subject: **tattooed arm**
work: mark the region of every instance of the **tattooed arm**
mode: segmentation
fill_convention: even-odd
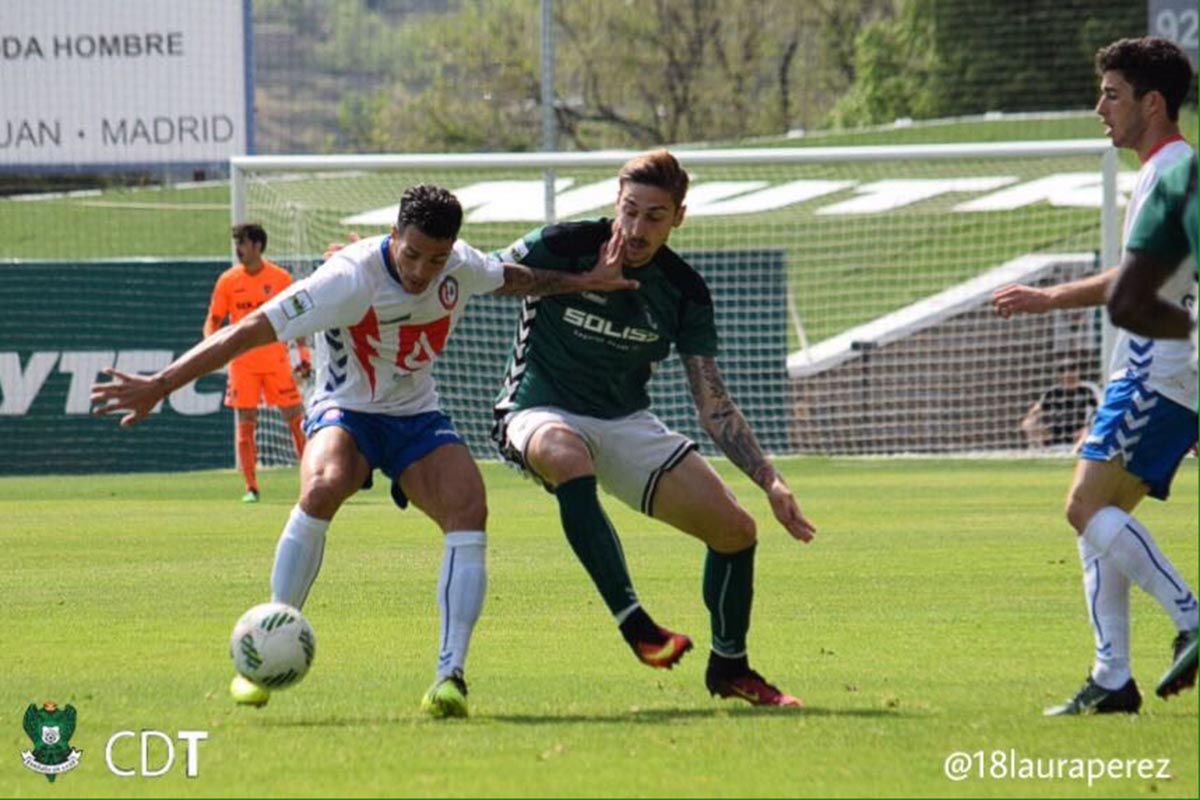
[[[607,292],[638,288],[639,282],[623,277],[623,235],[614,223],[613,233],[601,247],[596,265],[587,273],[573,273],[539,269],[511,263],[504,263],[504,284],[492,293],[499,295],[515,295],[519,296],[559,294],[586,291]]]
[[[685,355],[682,359],[701,425],[725,455],[767,493],[775,516],[793,537],[806,542],[812,539],[815,528],[803,515],[791,491],[770,461],[763,453],[756,437],[742,413],[729,395],[713,357]]]
[[[588,291],[605,292],[638,288],[638,282],[624,278],[621,274],[611,275],[599,273],[599,267],[587,273],[573,273],[533,268],[515,264],[504,263],[504,283],[492,294],[513,296],[548,295]]]

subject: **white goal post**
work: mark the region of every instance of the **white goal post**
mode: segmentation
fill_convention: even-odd
[[[1062,362],[1073,359],[1083,380],[1101,383],[1108,346],[1101,312],[1092,309],[999,321],[988,308],[989,291],[1009,280],[1051,284],[1116,264],[1120,248],[1118,198],[1131,179],[1107,139],[966,144],[693,150],[673,151],[692,177],[686,221],[670,241],[705,277],[713,290],[722,338],[721,364],[733,393],[772,452],[847,454],[1029,452],[1030,441],[1019,425],[1027,409],[1057,381]],[[466,212],[462,237],[483,250],[497,249],[558,215],[565,220],[612,216],[616,171],[635,151],[585,153],[245,156],[230,159],[232,221],[261,221],[270,236],[270,258],[303,277],[317,265],[327,242],[388,231],[403,188],[422,181],[441,184],[458,194]],[[437,370],[443,401],[478,457],[493,455],[487,440],[492,397],[498,389],[520,305],[497,298],[480,298],[470,308]],[[703,444],[677,364],[667,362],[653,380],[655,410]],[[276,421],[265,425],[264,462],[287,462],[291,446],[286,430]],[[553,202],[546,202],[546,181],[553,180]]]

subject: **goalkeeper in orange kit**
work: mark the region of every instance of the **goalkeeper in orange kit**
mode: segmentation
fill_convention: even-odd
[[[297,342],[292,350],[281,341],[251,350],[230,362],[225,405],[236,410],[236,457],[247,484],[243,502],[257,502],[260,494],[256,476],[258,407],[261,400],[278,408],[291,433],[297,457],[301,456],[305,443],[302,399],[295,377],[306,378],[311,370],[311,358],[307,347]],[[239,263],[222,273],[215,284],[203,330],[205,337],[210,336],[226,324],[234,324],[291,285],[292,277],[286,270],[262,257],[267,243],[267,235],[261,224],[249,223],[235,226],[232,231]]]

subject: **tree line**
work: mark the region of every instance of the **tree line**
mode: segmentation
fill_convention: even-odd
[[[886,123],[900,117],[932,118],[994,111],[1063,110],[1091,107],[1097,90],[1092,61],[1096,49],[1118,37],[1142,35],[1146,25],[1144,4],[1125,0],[606,0],[555,0],[556,82],[553,103],[563,149],[638,147],[661,143],[731,141],[792,131]],[[296,69],[362,77],[339,95],[335,131],[327,147],[343,151],[524,151],[542,146],[539,0],[255,0],[256,28],[265,22],[294,31],[306,58]]]

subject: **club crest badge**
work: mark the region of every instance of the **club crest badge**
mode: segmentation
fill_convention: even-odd
[[[34,745],[31,750],[22,752],[22,761],[27,768],[45,775],[48,781],[53,782],[59,774],[64,773],[76,767],[81,759],[82,752],[70,746],[69,741],[76,728],[76,710],[72,704],[60,709],[54,702],[47,702],[40,708],[31,703],[24,713],[24,729]]]
[[[442,282],[438,291],[439,301],[446,310],[452,310],[457,304],[459,297],[459,288],[457,280],[451,276],[447,276]]]

